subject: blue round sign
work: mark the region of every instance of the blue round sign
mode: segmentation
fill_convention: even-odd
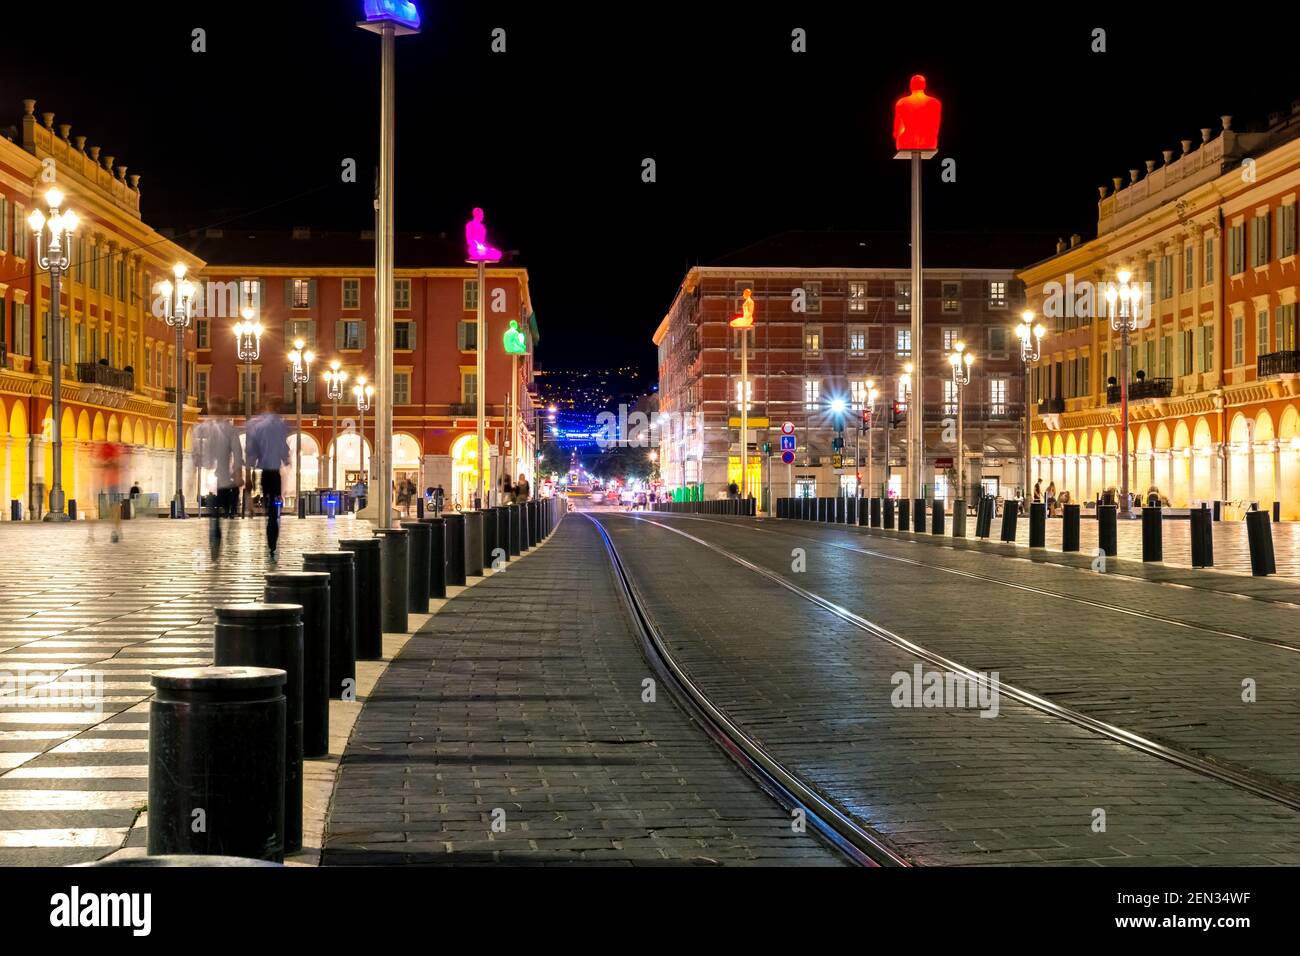
[[[795,458],[795,453],[792,451],[786,451],[782,453],[782,462],[789,465],[793,463]]]

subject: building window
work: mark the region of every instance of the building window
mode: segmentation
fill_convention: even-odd
[[[10,245],[9,239],[10,233],[8,202],[7,197],[0,195],[0,252],[7,252]]]
[[[1233,367],[1239,367],[1244,365],[1244,317],[1239,316],[1233,319]]]
[[[1194,371],[1194,345],[1193,330],[1188,329],[1183,331],[1183,350],[1182,375],[1191,375]]]
[[[901,313],[910,313],[911,284],[910,280],[899,280],[895,282],[895,304],[896,312]]]
[[[997,416],[1007,415],[1007,394],[1008,380],[1004,378],[991,378],[990,383],[990,414]]]
[[[1145,371],[1147,375],[1154,375],[1155,367],[1156,342],[1153,338],[1145,342],[1144,347],[1144,360],[1141,367]]]
[[[944,391],[943,408],[943,414],[948,415],[956,415],[958,399],[957,394],[957,387],[950,377],[943,380]]]
[[[860,357],[865,355],[867,350],[867,331],[865,327],[850,327],[848,333],[850,355],[854,357]]]
[[[865,381],[856,379],[850,381],[850,401],[851,407],[855,410],[861,410],[866,404],[868,400],[868,392]]]
[[[199,405],[204,408],[208,405],[209,385],[209,372],[205,370],[199,370],[196,375],[196,395]]]
[[[901,410],[905,410],[908,405],[910,393],[910,385],[900,376],[896,384],[896,393],[895,400],[899,405]]]
[[[1159,367],[1159,376],[1163,378],[1167,378],[1171,377],[1172,358],[1173,350],[1173,339],[1172,335],[1165,335],[1160,340]]]
[[[990,357],[1005,357],[1007,350],[1007,328],[998,325],[989,327],[989,345]]]
[[[1290,257],[1296,255],[1297,239],[1297,225],[1296,206],[1293,202],[1279,207],[1277,218],[1277,250],[1280,257]]]
[[[1172,254],[1165,254],[1160,261],[1160,291],[1162,300],[1172,297],[1173,293],[1173,258]]]
[[[1237,275],[1245,272],[1245,228],[1243,223],[1229,227],[1229,264],[1228,269],[1229,275]]]
[[[16,353],[26,356],[31,356],[30,329],[30,306],[26,303],[15,303],[13,309],[14,333],[14,345]]]
[[[1005,309],[1007,306],[1008,284],[1005,280],[994,280],[989,282],[989,308],[994,309]]]
[[[414,349],[414,323],[410,321],[394,321],[394,350],[408,351]]]
[[[943,328],[942,335],[943,351],[950,352],[954,350],[957,342],[960,340],[960,328]]]
[[[239,284],[239,308],[241,312],[244,307],[252,308],[255,312],[260,311],[261,303],[261,281],[257,279],[240,279]]]
[[[819,326],[807,326],[804,331],[804,350],[806,355],[813,357],[820,356],[822,345],[822,328]]]
[[[804,382],[804,404],[805,410],[814,410],[820,408],[820,381],[807,378]]]
[[[1257,357],[1270,353],[1269,343],[1270,339],[1269,334],[1269,314],[1267,310],[1261,310],[1257,312]]]
[[[14,226],[13,239],[13,253],[15,257],[23,259],[27,258],[28,250],[29,233],[26,227],[25,216],[25,207],[15,202],[12,217]]]
[[[341,342],[338,347],[345,350],[360,350],[364,348],[363,339],[363,326],[361,322],[356,320],[349,320],[338,323],[341,336]]]
[[[342,281],[342,308],[350,310],[360,309],[360,278],[344,278]]]
[[[1205,251],[1203,266],[1203,283],[1207,285],[1211,284],[1214,280],[1215,271],[1214,260],[1214,249],[1215,241],[1212,236],[1207,236],[1204,243]]]
[[[210,349],[209,336],[210,324],[208,319],[204,318],[198,318],[195,323],[196,327],[196,345],[198,349]]]
[[[105,268],[103,277],[104,281],[104,291],[110,298],[113,294],[113,256],[111,250],[106,257]]]
[[[407,371],[394,371],[393,391],[394,405],[409,405],[411,401],[411,373]]]
[[[901,357],[909,357],[911,354],[911,329],[895,329],[895,346],[896,356]]]
[[[127,277],[127,266],[125,254],[120,257],[117,266],[117,296],[119,300],[125,301],[126,297]]]
[[[867,284],[864,282],[849,282],[849,300],[848,310],[851,312],[865,312],[867,309]]]
[[[803,287],[805,296],[805,309],[807,313],[816,314],[821,313],[821,281],[810,281],[803,283]]]
[[[457,326],[458,344],[458,349],[463,352],[477,350],[477,321],[460,321]]]
[[[75,272],[75,278],[78,283],[85,283],[85,265],[87,244],[84,236],[77,237],[75,248],[76,252],[73,264]]]
[[[144,360],[145,382],[150,385],[153,385],[153,351],[151,346],[147,344],[144,354]]]
[[[477,375],[476,371],[461,371],[461,403],[467,405],[476,405],[477,401]]]
[[[401,310],[409,310],[411,306],[411,280],[408,278],[395,279],[394,286],[394,309]]]
[[[1194,247],[1189,245],[1184,248],[1184,282],[1183,287],[1184,291],[1190,291],[1194,289],[1194,265],[1195,261],[1194,252]]]
[[[1201,340],[1200,356],[1201,360],[1199,371],[1204,373],[1212,371],[1214,363],[1214,326],[1202,326],[1200,330]]]
[[[242,366],[239,369],[240,393],[240,400],[245,408],[251,406],[256,407],[258,395],[260,391],[260,368],[249,369]]]
[[[462,295],[463,301],[463,309],[466,311],[476,311],[478,307],[478,286],[477,279],[465,279],[463,283]]]
[[[91,267],[90,272],[90,288],[94,290],[99,290],[99,285],[101,262],[98,245],[92,249],[92,254],[90,262]]]
[[[1276,351],[1294,351],[1296,347],[1296,321],[1297,307],[1294,303],[1280,306],[1276,309],[1275,334]]]
[[[733,329],[732,342],[732,348],[733,354],[739,355],[741,351],[742,342],[748,351],[752,353],[755,347],[755,335],[756,329],[753,327],[743,329]]]
[[[305,309],[311,307],[311,279],[295,278],[291,280],[290,299],[290,307],[296,309]]]
[[[746,403],[745,408],[746,412],[752,410],[753,388],[753,379],[744,382],[745,388]],[[736,409],[739,409],[741,402],[741,392],[742,380],[736,379],[733,398]]]
[[[1269,216],[1267,212],[1263,214],[1255,216],[1252,221],[1253,226],[1252,245],[1253,258],[1251,263],[1257,267],[1266,265],[1270,258],[1270,229]]]
[[[942,282],[942,311],[947,312],[960,312],[960,297],[961,287],[959,282]]]

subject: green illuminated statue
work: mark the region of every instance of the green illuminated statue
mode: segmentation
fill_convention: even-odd
[[[519,329],[517,320],[511,320],[509,329],[503,334],[503,341],[506,354],[525,354],[527,350],[527,340],[525,334]]]

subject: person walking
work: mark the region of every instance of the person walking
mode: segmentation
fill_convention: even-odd
[[[277,503],[282,491],[281,469],[289,463],[289,435],[287,426],[275,410],[278,405],[278,397],[268,397],[263,404],[263,411],[248,423],[245,453],[250,467],[261,471],[261,493],[267,517],[267,541],[269,558],[273,563],[278,561],[279,511]]]
[[[1054,517],[1054,512],[1056,504],[1057,494],[1054,481],[1050,481],[1045,498],[1048,517]]]
[[[117,442],[102,442],[95,447],[94,461],[101,474],[101,492],[108,495],[112,517],[112,530],[110,540],[114,543],[120,542],[122,535],[121,528],[122,510],[124,503],[121,499],[121,467],[126,451],[125,446]]]
[[[404,517],[409,518],[409,516],[414,486],[407,478],[403,478],[397,485],[396,494],[396,500],[397,506],[402,512]]]
[[[531,496],[531,488],[525,474],[520,473],[515,488],[515,503],[523,503],[529,501]]]
[[[194,454],[196,467],[213,471],[216,488],[215,501],[209,512],[209,542],[212,561],[218,561],[222,537],[221,518],[234,518],[238,506],[239,490],[243,483],[244,456],[237,430],[229,417],[217,417],[204,422],[196,428]]]

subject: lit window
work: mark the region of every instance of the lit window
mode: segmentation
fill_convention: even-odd
[[[804,349],[807,354],[813,356],[819,355],[822,347],[822,327],[806,327],[804,334]]]
[[[990,383],[990,414],[995,415],[1005,415],[1007,411],[1007,378],[991,378]]]
[[[944,282],[942,285],[942,310],[945,312],[956,312],[960,311],[960,294],[961,288],[959,282]]]
[[[805,410],[817,410],[820,406],[820,381],[810,379],[804,381],[804,396]]]
[[[992,280],[989,284],[989,307],[993,309],[1003,309],[1007,307],[1008,284],[1005,280]]]
[[[297,309],[309,308],[311,301],[311,279],[291,279],[291,307]]]
[[[899,357],[906,357],[911,355],[911,329],[896,329],[896,355]]]
[[[865,328],[859,327],[851,327],[848,334],[849,338],[849,350],[851,356],[859,357],[865,355],[867,350],[867,332]]]
[[[895,294],[896,312],[901,313],[905,313],[910,312],[911,288],[910,280],[898,280],[895,284]]]
[[[359,308],[360,292],[360,280],[357,278],[346,278],[342,280],[342,308],[351,310]]]
[[[753,379],[744,382],[745,387],[746,403],[745,408],[747,412],[752,409],[753,389]],[[734,397],[734,403],[738,409],[741,402],[741,380],[737,379],[735,382]]]
[[[863,312],[867,310],[867,284],[864,282],[849,282],[849,312]]]

